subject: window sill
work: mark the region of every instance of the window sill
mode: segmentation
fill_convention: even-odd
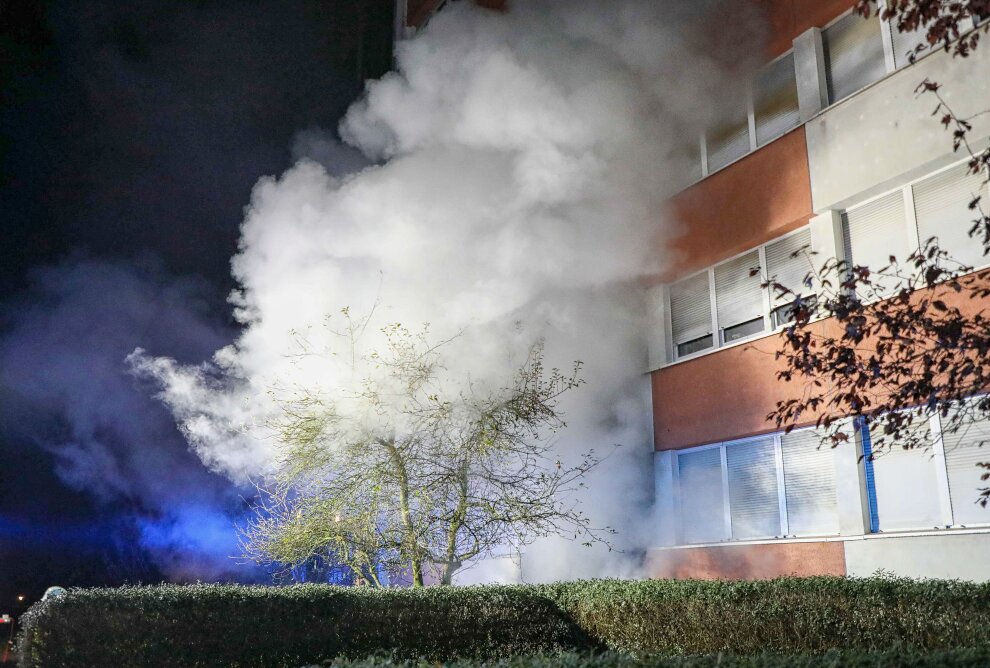
[[[649,370],[650,373],[668,368],[714,354],[743,345],[750,344],[755,342],[778,334],[784,330],[787,326],[783,326],[779,328],[768,332],[761,332],[732,342],[721,346],[708,349],[682,357],[672,362],[667,362]]]

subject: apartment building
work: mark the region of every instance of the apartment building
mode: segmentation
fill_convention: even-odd
[[[819,258],[836,257],[877,268],[892,254],[902,258],[932,235],[957,258],[980,268],[989,264],[966,233],[973,215],[966,205],[985,184],[966,172],[966,155],[953,151],[951,137],[932,117],[934,98],[915,94],[924,79],[939,81],[947,101],[962,115],[990,109],[990,44],[963,60],[937,50],[911,63],[906,53],[922,40],[921,34],[903,34],[877,17],[866,19],[852,12],[853,0],[754,0],[767,15],[770,33],[766,63],[754,79],[734,119],[698,138],[692,182],[669,203],[687,231],[673,243],[679,261],[648,294],[653,321],[649,354],[653,402],[657,533],[647,557],[647,572],[653,577],[754,578],[793,574],[869,575],[880,569],[907,576],[990,580],[990,511],[975,504],[980,472],[975,462],[990,460],[990,452],[974,446],[990,436],[990,423],[973,425],[963,434],[938,439],[939,419],[931,420],[932,447],[926,452],[891,449],[871,458],[871,436],[866,429],[849,423],[851,443],[835,449],[822,448],[813,423],[786,434],[776,433],[766,414],[800,387],[776,380],[779,330],[788,324],[790,303],[760,286],[768,275],[796,287],[810,268],[807,257],[792,257],[795,250],[809,246]],[[409,35],[444,3],[437,0],[398,0],[397,35]],[[990,116],[976,118],[970,138],[978,149],[990,142]]]
[[[760,285],[768,274],[797,287],[810,267],[807,257],[791,257],[795,250],[808,245],[822,259],[833,256],[880,268],[892,254],[902,258],[932,235],[958,259],[978,267],[987,265],[980,246],[966,235],[974,215],[966,206],[984,186],[982,178],[967,175],[964,153],[953,153],[951,138],[931,116],[936,100],[914,92],[925,78],[941,82],[947,101],[963,115],[990,108],[990,50],[982,48],[965,60],[937,51],[912,64],[906,55],[921,37],[902,34],[876,17],[866,20],[851,12],[852,0],[772,0],[762,3],[772,20],[771,52],[735,122],[709,131],[698,143],[696,181],[671,202],[688,230],[676,243],[682,261],[649,296],[656,315],[650,352],[653,403],[658,535],[649,556],[650,575],[661,577],[762,577],[825,574],[869,575],[880,569],[909,576],[990,579],[990,511],[975,504],[980,474],[975,462],[990,460],[990,453],[976,444],[990,436],[990,421],[939,440],[939,419],[931,422],[932,446],[927,452],[894,448],[871,457],[871,434],[857,424],[848,426],[854,445],[823,449],[813,424],[786,434],[774,432],[765,415],[780,401],[800,390],[799,384],[776,381],[778,332],[789,320],[789,304]],[[988,145],[990,118],[980,117],[971,134],[979,148]]]

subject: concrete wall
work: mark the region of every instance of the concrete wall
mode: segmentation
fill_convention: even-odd
[[[849,576],[868,576],[881,569],[892,572],[896,575],[919,578],[944,578],[980,581],[990,581],[990,533],[974,534],[946,534],[940,535],[918,536],[893,536],[873,537],[847,541],[845,545],[845,561]]]
[[[952,152],[952,137],[931,114],[938,101],[931,95],[916,95],[915,88],[926,78],[939,82],[946,102],[960,115],[967,116],[990,108],[990,49],[979,48],[969,58],[954,58],[941,51],[927,56],[914,65],[901,70],[833,106],[806,124],[806,130],[813,207],[816,212],[845,208],[961,158],[961,154]],[[975,120],[971,138],[981,147],[990,135],[990,116],[985,115]]]

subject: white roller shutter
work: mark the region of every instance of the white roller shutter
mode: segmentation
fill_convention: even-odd
[[[882,451],[873,450],[875,458],[873,463],[879,526],[881,531],[931,529],[943,524],[939,495],[939,486],[936,468],[939,464],[935,458],[931,447],[906,450],[894,442],[893,447],[884,444]],[[931,443],[931,438],[927,423],[918,427],[922,435],[922,442]]]
[[[723,340],[725,342],[732,340],[730,333],[734,327],[759,319],[760,321],[755,327],[756,331],[763,331],[763,292],[761,287],[762,277],[759,271],[760,260],[758,251],[753,251],[728,262],[718,265],[714,269],[717,319],[719,328],[727,334]],[[750,275],[753,269],[757,270],[756,275]],[[747,334],[752,332],[747,329]]]
[[[990,486],[990,482],[979,480],[988,469],[978,467],[977,463],[990,462],[990,421],[986,420],[968,421],[955,433],[943,433],[943,440],[954,523],[964,525],[990,524],[990,508],[985,508],[977,504],[980,489]]]
[[[813,290],[804,285],[805,279],[813,267],[810,251],[811,236],[810,227],[766,245],[765,251],[768,277],[773,277],[777,282],[800,295],[807,296]],[[779,296],[776,290],[771,290],[771,309],[793,301],[793,296]],[[803,247],[805,252],[799,252]]]
[[[984,178],[968,173],[968,165],[962,164],[928,178],[913,186],[914,203],[920,243],[924,244],[930,237],[937,237],[941,248],[949,252],[952,258],[968,265],[979,266],[988,262],[983,255],[983,247],[979,240],[969,237],[968,231],[979,216],[978,212],[967,208],[976,195],[980,194]]]
[[[805,429],[781,436],[781,442],[788,527],[789,534],[799,536],[839,534],[839,525],[837,508],[834,458],[833,451],[827,446],[820,447],[820,434],[813,429]]]
[[[724,499],[721,462],[721,448],[715,447],[702,450],[679,454],[677,459],[679,480],[680,520],[683,542],[688,543],[714,542],[726,539],[725,529]]]
[[[748,118],[744,115],[741,121],[737,121],[720,127],[706,133],[706,142],[708,173],[713,172],[746,155],[751,150],[750,143]]]
[[[894,255],[902,263],[909,254],[903,194],[899,190],[857,208],[846,211],[842,216],[844,242],[846,258],[851,264],[868,266],[871,270],[876,271],[888,265],[890,256]],[[880,281],[882,287],[889,289],[895,286],[896,280]]]
[[[705,271],[670,286],[671,321],[672,335],[675,347],[708,336],[711,340],[712,330],[712,320],[709,278],[709,272]],[[705,348],[713,346],[713,341],[709,341]]]
[[[776,446],[772,437],[742,443],[726,445],[726,450],[732,539],[768,538],[782,535],[779,499],[779,485],[776,461]]]
[[[826,77],[830,103],[838,101],[880,79],[886,74],[884,50],[880,19],[873,17],[867,19],[854,13],[845,17],[823,31],[823,42],[826,65]]]
[[[889,24],[895,67],[900,68],[909,65],[911,62],[909,54],[915,52],[916,47],[923,44],[927,45],[927,26],[912,31],[900,32],[895,24]],[[928,51],[922,51],[919,55],[923,55]]]
[[[800,116],[793,53],[789,53],[762,70],[757,77],[755,85],[754,107],[757,141],[758,145],[762,145],[795,127],[800,123]]]

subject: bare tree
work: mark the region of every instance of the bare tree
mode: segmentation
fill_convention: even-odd
[[[560,535],[608,544],[609,528],[595,529],[570,495],[599,460],[589,451],[576,465],[566,465],[553,455],[552,436],[565,426],[559,404],[561,396],[581,385],[578,362],[569,373],[545,368],[543,342],[538,342],[504,388],[484,388],[466,379],[452,382],[444,364],[444,349],[451,341],[432,342],[426,328],[416,334],[397,324],[384,328],[384,350],[361,356],[355,352],[355,340],[368,321],[352,322],[345,309],[349,327],[341,336],[361,377],[355,390],[336,400],[305,388],[279,400],[281,415],[275,424],[282,452],[278,473],[264,484],[256,518],[242,531],[242,542],[248,556],[261,563],[291,565],[320,557],[349,567],[357,579],[382,587],[381,572],[409,572],[415,587],[423,585],[425,570],[435,568],[442,584],[450,584],[455,573],[469,562],[528,544],[539,536]]]

